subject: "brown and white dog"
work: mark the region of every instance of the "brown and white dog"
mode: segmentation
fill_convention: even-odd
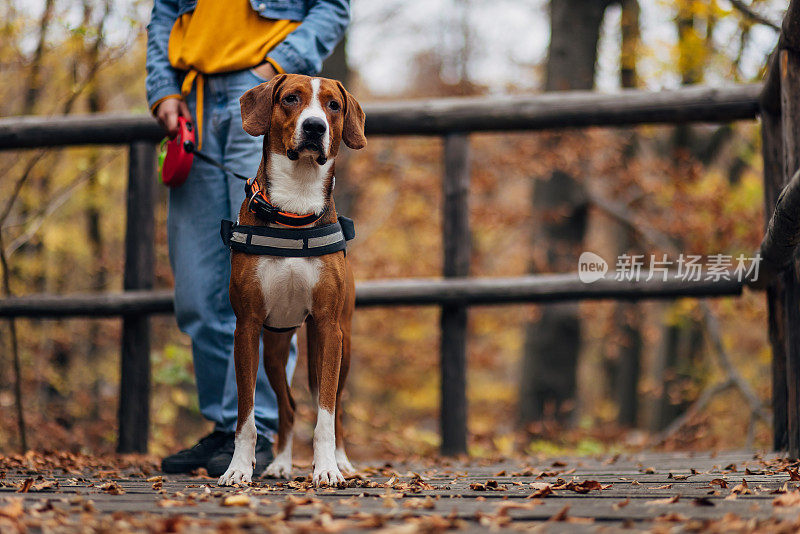
[[[262,328],[285,329],[307,323],[309,388],[317,404],[317,418],[313,441],[313,481],[315,485],[335,485],[345,480],[341,473],[354,471],[344,451],[340,398],[349,367],[351,323],[355,299],[353,274],[343,251],[322,256],[303,258],[253,255],[232,251],[231,263],[230,298],[236,317],[234,352],[238,397],[238,416],[234,452],[230,466],[219,480],[220,486],[251,482],[255,460],[256,428],[253,415],[254,393],[259,362],[259,336],[263,336],[265,370],[278,401],[279,419],[275,459],[264,472],[268,477],[289,478],[292,466],[292,431],[295,407],[285,371],[293,329],[281,333]],[[243,128],[250,136],[264,135],[263,154],[256,180],[273,205],[285,212],[325,214],[314,226],[336,223],[337,216],[332,196],[334,161],[341,142],[353,149],[362,149],[366,144],[364,133],[365,116],[358,102],[337,81],[292,74],[282,74],[244,93],[240,100]],[[239,223],[245,225],[264,225],[248,210],[246,200],[239,212]]]

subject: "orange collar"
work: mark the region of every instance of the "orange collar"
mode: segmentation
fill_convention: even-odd
[[[316,223],[324,216],[327,211],[327,206],[318,216],[316,213],[300,214],[281,210],[272,204],[264,191],[260,187],[254,176],[246,181],[245,188],[245,192],[248,199],[247,209],[263,221],[267,223],[274,223],[283,226],[296,228],[310,225]]]

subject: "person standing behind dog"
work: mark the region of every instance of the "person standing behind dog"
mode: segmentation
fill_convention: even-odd
[[[178,117],[184,117],[196,126],[196,140],[201,150],[240,174],[254,176],[261,159],[262,139],[249,136],[242,129],[239,98],[244,92],[280,73],[318,74],[324,60],[340,40],[349,21],[349,0],[155,0],[147,30],[146,88],[149,107],[171,138],[178,132]],[[205,466],[210,476],[219,476],[228,468],[233,452],[237,410],[237,397],[233,356],[234,315],[229,300],[230,252],[222,243],[218,232],[221,219],[235,220],[244,197],[244,183],[196,157],[186,183],[169,192],[168,231],[169,256],[175,280],[175,310],[178,327],[191,337],[194,367],[201,413],[216,425],[213,432],[202,438],[195,446],[162,459],[162,471],[181,474]],[[256,473],[263,471],[272,459],[272,437],[277,428],[277,402],[261,363],[259,367],[254,410],[257,430]],[[290,380],[294,371],[297,349],[294,341],[286,371]]]

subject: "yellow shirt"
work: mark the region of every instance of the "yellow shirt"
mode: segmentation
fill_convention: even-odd
[[[194,11],[180,16],[172,28],[168,48],[168,58],[173,67],[183,70],[195,70],[205,75],[240,70],[256,66],[264,62],[269,51],[285,39],[301,23],[296,21],[265,19],[253,10],[248,0],[199,0]],[[278,72],[282,72],[281,67],[270,60]]]
[[[202,75],[228,72],[251,68],[267,61],[280,73],[285,72],[277,62],[266,57],[270,50],[281,42],[301,24],[297,21],[269,19],[262,17],[252,9],[249,0],[198,0],[194,11],[181,15],[176,21],[171,31],[168,46],[168,58],[171,65],[177,69],[188,71],[181,88],[181,96],[188,96],[195,81],[197,82],[197,96],[198,147],[202,141],[201,134],[203,123],[203,82]],[[179,95],[168,95],[153,104],[152,111],[165,99]]]

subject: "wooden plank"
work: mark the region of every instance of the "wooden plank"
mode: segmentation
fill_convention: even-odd
[[[582,283],[575,274],[535,275],[506,278],[431,279],[401,279],[361,281],[356,286],[356,304],[361,307],[392,306],[419,306],[453,304],[486,305],[557,302],[562,301],[619,299],[633,301],[690,297],[714,297],[737,296],[742,293],[743,283],[733,280],[714,280],[683,281],[672,274],[666,282],[659,279],[636,282],[618,282],[611,277],[589,284]],[[141,290],[116,293],[62,295],[37,295],[0,299],[0,317],[30,317],[43,318],[66,317],[111,317],[129,314],[144,314],[171,313],[173,309],[173,290]]]
[[[676,531],[701,526],[704,530],[724,530],[734,524],[760,525],[764,531],[796,531],[794,508],[773,505],[777,490],[789,481],[789,473],[780,470],[787,465],[772,455],[763,459],[746,452],[722,453],[660,453],[626,454],[612,458],[568,457],[528,458],[528,465],[513,460],[499,464],[449,462],[420,464],[397,464],[386,470],[384,459],[358,463],[363,480],[351,479],[346,486],[308,492],[302,481],[310,472],[308,463],[294,469],[295,482],[258,478],[250,487],[217,487],[214,478],[169,475],[155,485],[141,476],[143,471],[151,475],[154,466],[142,458],[127,468],[115,469],[101,461],[76,473],[74,463],[67,474],[57,466],[34,471],[39,464],[20,458],[16,467],[0,464],[6,476],[0,483],[0,495],[21,500],[26,511],[18,520],[32,531],[56,519],[61,528],[91,530],[100,524],[107,528],[113,519],[135,530],[158,529],[165,519],[178,517],[184,530],[215,530],[233,525],[250,530],[282,528],[287,531],[317,529],[323,521],[343,532],[376,526],[419,531],[426,518],[437,520],[429,530],[441,530],[445,517],[458,518],[461,531],[520,530],[545,523],[569,506],[568,517],[593,519],[586,532],[610,527],[613,532],[624,526],[646,530],[667,526]],[[559,488],[545,498],[531,499],[531,483],[555,485],[558,477],[571,481],[597,480],[605,488],[582,494]],[[27,477],[36,482],[58,482],[58,486],[39,492],[14,493]],[[546,531],[565,532],[582,531],[579,523],[550,521]],[[234,494],[248,495],[249,507],[224,506],[224,499]],[[126,493],[114,495],[101,490],[102,485],[113,480]],[[413,479],[418,472],[427,485],[411,492],[406,488]],[[746,479],[749,491],[730,499],[735,487]],[[489,480],[497,481],[497,489],[478,490],[473,484],[485,484]],[[719,520],[728,516],[727,523],[711,524],[698,521]]]
[[[125,249],[124,288],[130,290],[152,289],[154,280],[155,258],[155,220],[154,211],[156,200],[156,146],[148,142],[136,142],[129,146],[129,173]],[[147,452],[149,430],[150,382],[150,339],[149,316],[145,314],[128,314],[123,317],[122,346],[118,416],[118,440],[117,451],[122,452]]]
[[[794,457],[800,457],[800,264],[795,254],[791,265],[781,273],[781,279],[784,287],[783,296],[785,315],[787,402],[787,420],[789,453]],[[800,150],[797,146],[800,142],[800,54],[790,50],[781,50],[780,55],[782,133],[783,141],[783,158],[784,162],[783,173],[784,183],[788,183],[789,179],[800,167]]]
[[[441,453],[445,455],[463,454],[467,452],[466,350],[467,326],[467,306],[463,302],[443,304],[441,312],[440,370],[441,374],[440,407]],[[451,134],[444,137],[443,216],[443,246],[444,252],[443,273],[446,278],[468,277],[470,268],[471,240],[469,221],[469,187],[470,183],[469,138],[464,134]]]
[[[771,365],[772,377],[773,441],[773,450],[786,450],[788,446],[787,421],[786,340],[785,340],[783,297],[784,288],[779,277],[774,277],[772,283],[766,286],[769,337],[772,351],[772,361]],[[783,151],[781,114],[774,114],[763,108],[761,115],[762,149],[764,172],[765,225],[768,229],[783,183]],[[766,281],[766,276],[762,273],[761,277]]]
[[[721,88],[691,87],[665,91],[627,90],[612,94],[578,91],[518,96],[438,99],[367,103],[363,105],[367,118],[366,127],[368,135],[440,135],[450,132],[540,130],[597,126],[602,127],[642,124],[663,124],[749,120],[756,119],[761,84]],[[156,142],[163,137],[163,131],[149,115],[96,114],[83,116],[49,117],[12,117],[0,119],[0,149],[10,149],[98,144],[126,144],[138,140]]]

